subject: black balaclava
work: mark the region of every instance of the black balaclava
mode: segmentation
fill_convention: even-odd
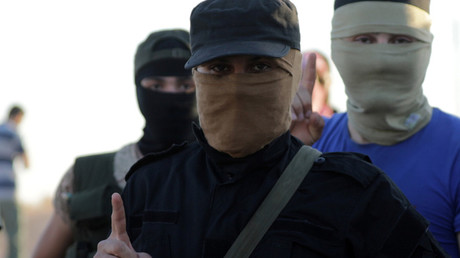
[[[139,84],[143,78],[151,76],[177,76],[186,77],[191,76],[191,70],[184,70],[184,65],[190,56],[189,36],[188,32],[181,30],[166,30],[153,33],[142,43],[139,46],[135,58],[135,80],[138,103],[140,110],[146,121],[144,129],[144,134],[138,142],[139,149],[144,155],[151,152],[156,152],[164,150],[168,148],[173,144],[179,144],[185,141],[191,141],[195,139],[192,132],[192,122],[198,122],[198,117],[196,107],[196,100],[195,93],[167,93],[155,91],[143,87]]]

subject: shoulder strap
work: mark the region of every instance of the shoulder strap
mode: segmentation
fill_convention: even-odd
[[[311,147],[304,145],[299,150],[284,171],[269,193],[239,235],[226,254],[224,258],[242,258],[249,257],[250,255],[269,228],[296,191],[311,168],[314,162],[322,153]]]

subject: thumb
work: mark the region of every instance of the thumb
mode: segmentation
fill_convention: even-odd
[[[126,221],[125,212],[122,199],[119,193],[114,193],[111,200],[112,204],[112,208],[111,223],[112,230],[110,238],[115,238],[125,243],[129,248],[133,249],[128,235],[126,229]]]
[[[315,112],[313,112],[310,117],[309,127],[309,131],[311,136],[312,145],[321,137],[325,123],[324,119],[323,118],[319,113]]]

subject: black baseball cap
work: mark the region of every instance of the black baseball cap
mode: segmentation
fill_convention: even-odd
[[[188,69],[218,57],[233,55],[253,55],[275,57],[284,57],[291,48],[300,50],[300,36],[297,12],[295,5],[288,0],[207,0],[202,2],[193,9],[190,19],[190,35],[192,55],[184,67]]]
[[[190,35],[187,31],[180,29],[168,29],[166,30],[162,30],[151,33],[143,42],[138,45],[134,60],[134,71],[136,83],[144,77],[153,75],[170,76],[191,76],[191,71],[184,69],[184,65],[191,55],[189,37],[190,39]]]

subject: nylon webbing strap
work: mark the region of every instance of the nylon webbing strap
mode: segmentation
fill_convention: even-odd
[[[275,220],[296,191],[311,168],[314,162],[321,154],[318,150],[304,145],[299,150],[284,171],[262,203],[253,215],[246,226],[241,232],[224,257],[225,258],[244,258],[249,257],[252,252]]]

